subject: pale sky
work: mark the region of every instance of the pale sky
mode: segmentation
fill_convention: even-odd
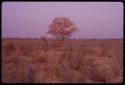
[[[36,37],[38,38],[42,36],[45,36],[45,32],[48,30],[48,26],[55,17],[60,16],[66,17],[70,19],[75,25],[79,30],[79,31],[73,34],[72,38],[123,38],[123,3],[121,2],[3,2],[2,5],[2,37],[5,38],[25,37],[29,37],[33,38]]]

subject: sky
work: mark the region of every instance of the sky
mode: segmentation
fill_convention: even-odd
[[[72,38],[121,38],[119,39],[123,38],[123,3],[121,2],[3,2],[2,5],[2,38],[24,38],[28,37],[33,38],[39,38],[43,36],[51,37],[51,35],[48,35],[44,32],[47,32],[49,28],[48,27],[49,23],[50,25],[52,21],[55,17],[59,16],[62,17],[66,17],[70,19],[79,30],[72,35]]]

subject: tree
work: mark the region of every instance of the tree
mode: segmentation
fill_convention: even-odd
[[[53,37],[59,40],[64,40],[68,38],[76,31],[77,31],[76,27],[74,26],[73,22],[72,22],[66,17],[55,17],[55,18],[52,22],[48,27],[49,29],[47,33],[52,35]]]

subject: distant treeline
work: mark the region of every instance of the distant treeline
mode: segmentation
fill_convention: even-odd
[[[42,38],[1,38],[4,40],[41,40],[45,39],[50,40],[56,40],[53,38],[44,38],[40,37]],[[98,39],[94,38],[96,39],[92,38],[88,39],[89,38],[81,38],[75,39],[77,38],[73,38],[71,39],[66,39],[69,40],[122,40],[124,39],[116,38],[111,38],[113,39],[109,38],[102,38]]]

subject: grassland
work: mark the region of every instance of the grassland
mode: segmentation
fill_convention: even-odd
[[[2,82],[5,83],[121,83],[123,80],[123,40],[118,39],[114,39],[90,40],[69,40],[62,43],[58,41],[50,40],[46,40],[48,41],[42,40],[14,39],[2,39]]]

